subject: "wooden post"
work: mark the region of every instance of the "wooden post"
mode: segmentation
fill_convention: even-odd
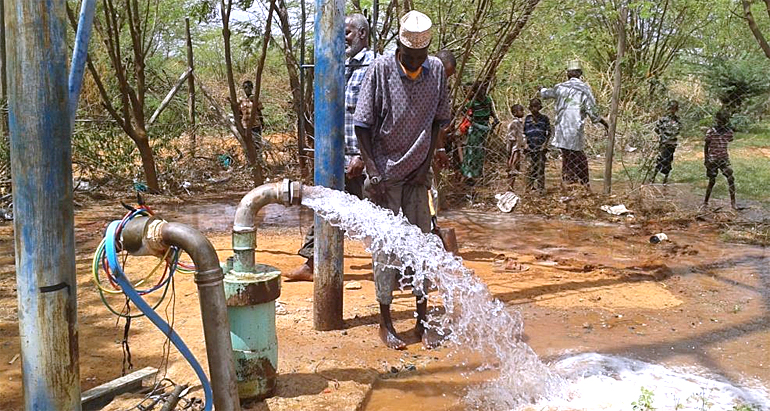
[[[622,74],[621,66],[626,47],[626,31],[627,9],[624,3],[619,11],[618,24],[618,36],[617,55],[615,63],[613,89],[609,119],[608,139],[606,151],[604,178],[604,194],[611,194],[613,158],[619,106],[620,94],[622,82],[621,78]]]
[[[194,76],[188,76],[188,117],[190,125],[190,155],[195,156],[197,146],[196,135],[195,103],[195,83]],[[189,18],[185,18],[187,51],[187,59],[188,69],[192,71],[194,68],[193,49],[190,31],[190,23]]]

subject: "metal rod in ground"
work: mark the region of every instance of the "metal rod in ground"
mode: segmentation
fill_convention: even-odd
[[[6,101],[7,97],[7,78],[6,74],[7,68],[6,39],[5,30],[0,30],[0,137],[5,136],[7,131],[7,117],[2,107]],[[4,1],[0,1],[0,27],[5,27],[5,12]]]
[[[316,0],[315,37],[315,81],[314,85],[315,107],[315,184],[340,190],[344,187],[344,101],[345,87],[344,64],[344,0]],[[314,327],[318,330],[330,330],[342,328],[343,288],[343,235],[341,231],[317,216],[315,220],[314,286]]]
[[[6,0],[6,33],[8,37],[9,119],[12,181],[14,190],[14,221],[16,270],[24,405],[24,410],[81,410],[80,391],[74,230],[70,116],[68,112],[66,18],[65,1]]]
[[[169,396],[166,402],[161,409],[161,411],[170,411],[174,409],[179,402],[181,393],[186,389],[187,389],[187,385],[176,385],[174,389]]]

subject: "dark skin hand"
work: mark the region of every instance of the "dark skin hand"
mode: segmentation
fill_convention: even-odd
[[[346,177],[350,179],[358,177],[362,175],[365,165],[364,160],[359,156],[355,156],[350,162],[346,170]]]
[[[371,184],[371,179],[375,177],[381,178],[381,175],[373,159],[371,154],[373,150],[372,137],[371,129],[356,126],[355,131],[360,147],[363,162],[369,174],[369,178],[364,188],[370,199],[376,203],[383,203],[386,197],[385,184],[381,180],[379,184]]]
[[[448,133],[451,126],[448,126],[443,128],[439,128],[437,134],[433,137],[437,139],[436,145],[439,149],[435,151],[434,162],[434,168],[439,171],[449,166],[449,158],[446,152],[443,148],[445,145],[446,136]]]

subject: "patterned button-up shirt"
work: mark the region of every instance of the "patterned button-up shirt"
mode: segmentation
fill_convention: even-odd
[[[376,59],[372,64],[362,85],[355,114],[355,126],[372,129],[372,157],[384,181],[401,181],[419,168],[430,156],[433,122],[446,123],[452,118],[448,94],[447,81],[441,61],[431,56],[423,63],[421,75],[414,80],[410,80],[400,66],[392,52]]]
[[[681,123],[678,116],[672,116],[668,115],[661,118],[656,122],[655,131],[659,137],[660,145],[670,145],[677,146],[677,137],[681,130]]]
[[[596,102],[589,85],[578,78],[572,78],[567,81],[559,84],[552,88],[543,88],[540,92],[542,98],[555,99],[556,123],[552,145],[559,148],[577,151],[582,151],[584,147],[584,133],[585,117],[587,116],[594,122],[598,122],[601,118],[597,112]]]
[[[729,159],[728,144],[733,141],[734,135],[732,130],[726,127],[722,128],[712,127],[707,131],[705,140],[708,145],[707,160],[712,161],[714,160]]]
[[[369,66],[375,58],[374,52],[365,48],[356,55],[346,61],[345,78],[346,76],[345,101],[345,144],[346,164],[354,157],[360,155],[360,151],[358,145],[358,141],[355,134],[354,116],[362,83],[366,75]]]

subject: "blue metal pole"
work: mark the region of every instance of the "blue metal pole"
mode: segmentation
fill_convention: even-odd
[[[69,77],[68,82],[70,122],[74,127],[74,121],[78,105],[79,97],[81,91],[88,51],[88,46],[92,31],[96,0],[84,0],[82,4],[79,19],[73,52]]]
[[[27,0],[6,0],[6,28],[8,36],[9,118],[12,181],[13,185],[15,252],[24,401],[26,410],[81,410],[80,393],[74,231],[70,117],[68,111],[67,72],[66,13],[64,0],[31,1]]]
[[[316,0],[315,33],[315,131],[314,174],[315,184],[341,190],[344,186],[344,96],[345,92],[344,69],[344,0]],[[330,330],[342,328],[343,288],[343,233],[317,216],[315,221],[314,286],[314,327],[318,330]]]

